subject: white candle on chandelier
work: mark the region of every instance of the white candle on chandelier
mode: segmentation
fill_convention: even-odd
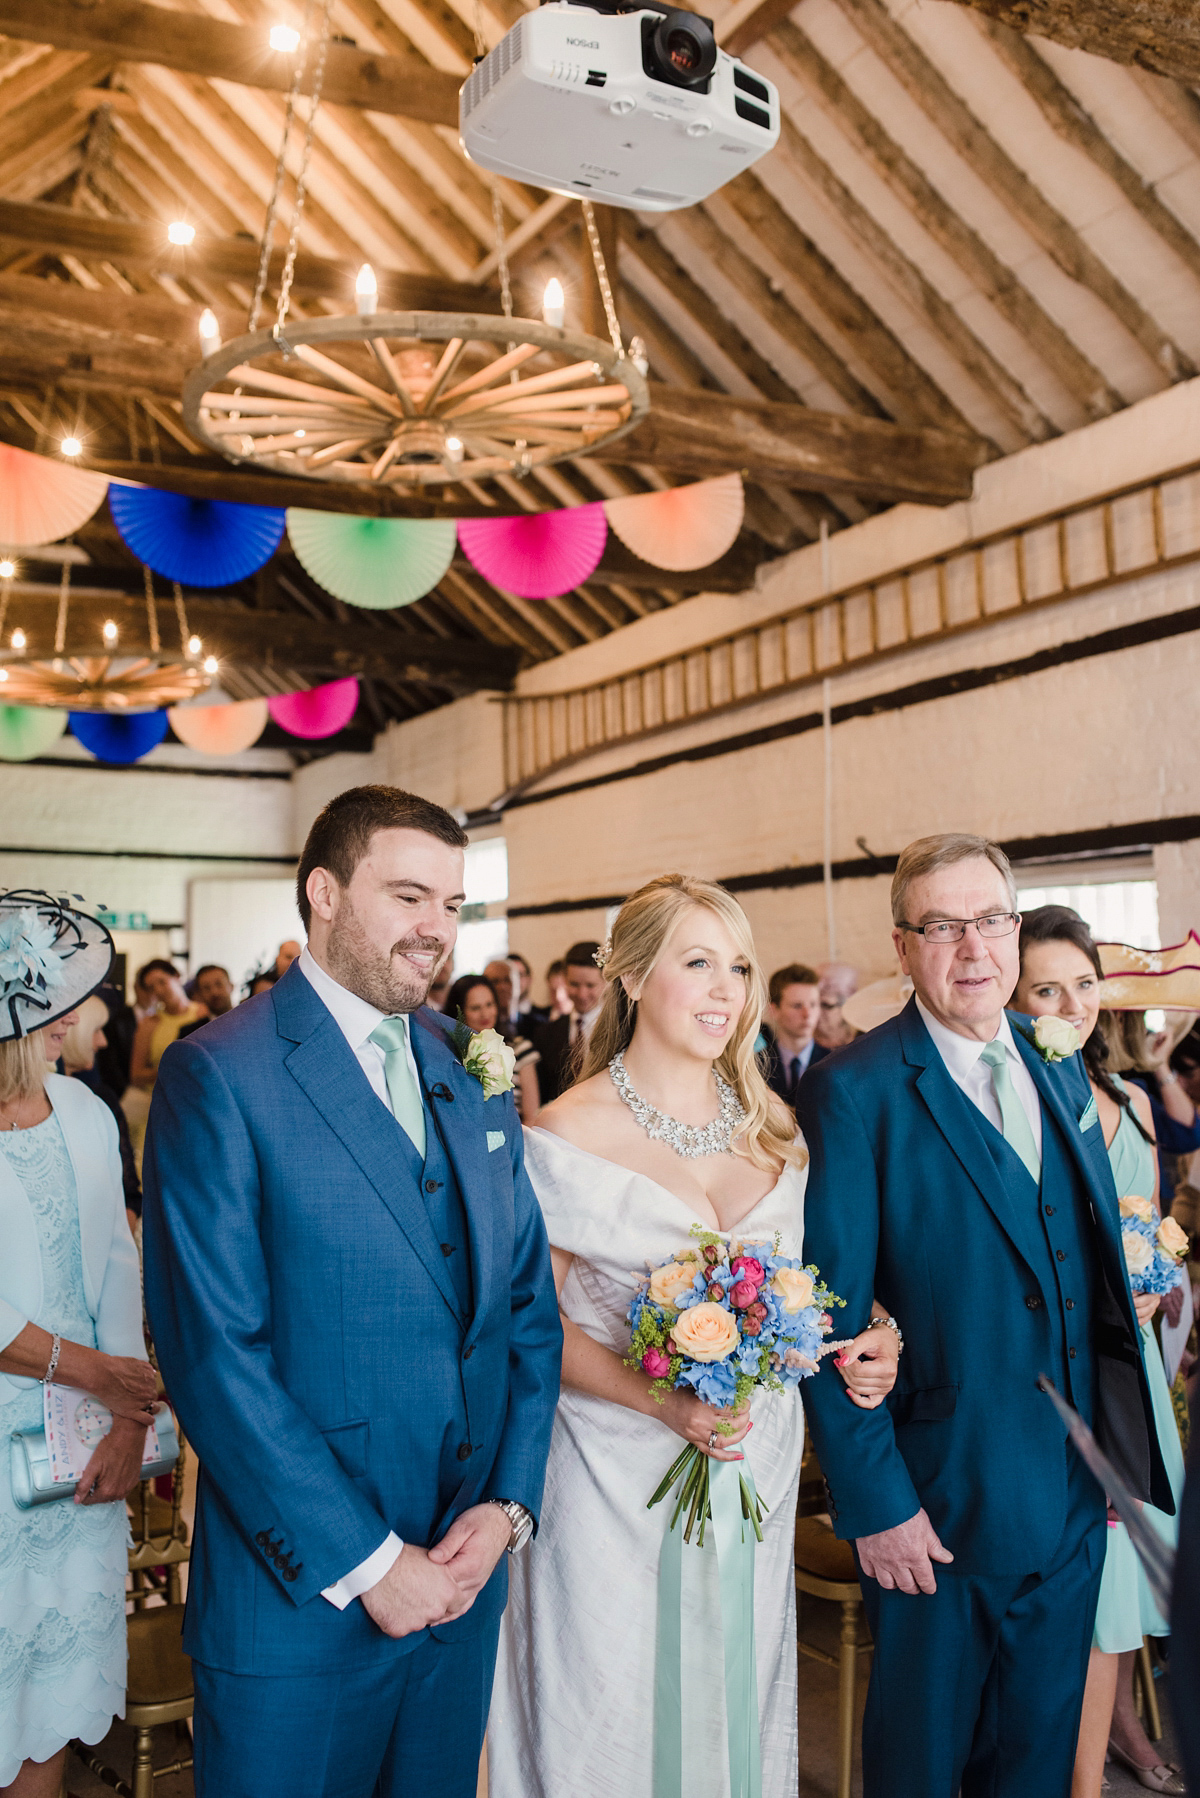
[[[187,246],[193,242],[196,234],[195,227],[186,221],[175,220],[169,223],[167,230],[168,239],[171,244],[179,246]]]
[[[72,458],[80,456],[82,452],[82,442],[74,436],[68,436],[62,440],[60,446],[61,452],[65,457]]]
[[[220,347],[221,340],[219,323],[212,309],[206,307],[201,313],[198,326],[202,356],[207,357]]]
[[[0,559],[0,579],[9,580],[14,577],[16,570],[16,566],[13,560],[7,557]]]
[[[115,646],[118,639],[119,631],[116,622],[110,619],[103,624],[102,633],[106,646],[110,647]]]
[[[18,628],[12,632],[11,641],[11,646],[14,650],[19,652],[25,650],[27,642],[26,634],[22,629]]]
[[[204,659],[203,667],[204,672],[210,676],[214,676],[218,673],[219,667],[219,663],[216,655],[210,655]]]
[[[542,307],[543,320],[546,325],[560,328],[564,325],[565,307],[564,289],[557,277],[552,277],[547,283],[544,291]]]
[[[193,635],[188,639],[187,652],[190,657],[196,658],[200,656],[203,648],[202,641],[198,636]]]
[[[464,447],[462,441],[456,436],[451,435],[446,438],[444,446],[446,459],[454,464],[462,460],[464,453]]]
[[[300,33],[292,27],[285,24],[276,24],[270,28],[269,41],[272,50],[288,54],[294,53],[298,49],[300,42]]]
[[[376,277],[370,264],[363,264],[358,273],[355,284],[356,308],[358,315],[362,317],[369,317],[375,314],[378,297],[378,285]]]

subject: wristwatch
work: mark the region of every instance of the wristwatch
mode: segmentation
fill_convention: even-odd
[[[506,1515],[510,1523],[512,1532],[508,1546],[508,1553],[513,1554],[524,1548],[533,1534],[534,1520],[530,1512],[520,1502],[494,1498],[486,1502],[498,1505]]]

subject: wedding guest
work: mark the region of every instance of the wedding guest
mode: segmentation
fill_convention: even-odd
[[[1023,915],[1020,936],[1021,971],[1011,1006],[1017,1013],[1066,1018],[1076,1029],[1119,1199],[1135,1197],[1156,1203],[1158,1179],[1149,1095],[1110,1072],[1100,1006],[1103,971],[1099,953],[1085,922],[1070,908],[1048,904]],[[1147,1790],[1183,1794],[1184,1786],[1177,1767],[1165,1761],[1150,1742],[1134,1705],[1133,1664],[1145,1636],[1167,1637],[1170,1625],[1159,1611],[1125,1525],[1110,1511],[1105,1560],[1092,1643],[1071,1798],[1100,1798],[1107,1754],[1128,1768]],[[1160,1302],[1155,1295],[1134,1294],[1161,1453],[1178,1507],[1184,1480],[1183,1455],[1161,1353],[1150,1322]],[[1176,1519],[1148,1504],[1143,1512],[1173,1552],[1176,1542]]]
[[[141,972],[144,986],[159,1009],[142,1019],[134,1040],[131,1062],[131,1084],[147,1093],[152,1091],[163,1052],[174,1042],[185,1025],[208,1017],[206,1009],[199,1001],[188,1001],[178,969],[164,958],[148,962]]]
[[[47,1033],[74,1020],[74,1008],[102,979],[111,961],[111,940],[102,924],[62,903],[0,894],[6,977],[0,984],[0,1349],[0,1682],[0,1788],[17,1798],[58,1798],[69,1739],[98,1744],[124,1709],[126,1665],[127,1492],[137,1481],[157,1384],[143,1342],[138,1259],[126,1222],[116,1128],[108,1109],[79,1080],[49,1072]],[[13,1498],[8,1447],[12,1432],[40,1429],[46,1381],[81,1388],[113,1413],[116,1421],[95,1449],[75,1495],[21,1510]]]
[[[109,1015],[106,1027],[106,1048],[100,1052],[98,1064],[106,1084],[122,1098],[129,1087],[133,1044],[140,1022],[155,1010],[154,1002],[143,984],[144,969],[138,969],[134,978],[134,1004],[126,1003],[124,989],[106,981],[98,995],[104,999]]]
[[[518,1113],[523,1122],[533,1122],[539,1108],[539,1091],[536,1072],[539,1055],[532,1043],[524,1037],[506,1034],[501,1028],[502,1012],[499,995],[490,980],[483,976],[466,975],[453,982],[442,1008],[445,1015],[462,1021],[471,1031],[498,1030],[515,1053],[514,1090]]]
[[[506,1038],[510,1035],[515,1022],[514,981],[514,972],[508,958],[498,958],[488,962],[483,971],[483,976],[491,985],[498,1007],[498,1020],[497,1027]]]
[[[526,1033],[533,1026],[548,1020],[548,1009],[534,1004],[532,1000],[532,970],[529,962],[522,954],[510,951],[508,957],[517,987],[514,1022],[516,1026]]]
[[[809,1069],[830,1052],[814,1038],[821,1017],[818,975],[810,967],[794,963],[773,973],[768,984],[769,1002],[767,1008],[770,1035],[767,1041],[765,1075],[769,1086],[794,1113],[800,1082]]]
[[[97,1066],[97,1057],[106,1044],[107,1008],[103,1000],[94,994],[84,1000],[76,1012],[46,1027],[43,1033],[49,1061],[60,1058],[66,1074],[77,1079],[110,1109],[117,1127],[126,1215],[130,1230],[135,1236],[142,1209],[142,1194],[129,1127],[117,1095],[105,1082]]]
[[[300,955],[302,951],[302,945],[297,939],[288,939],[281,943],[278,950],[274,966],[275,978],[280,978]]]
[[[863,1729],[863,1798],[1057,1798],[1069,1791],[1106,1541],[1104,1497],[1036,1382],[1047,1373],[1083,1415],[1139,1499],[1173,1508],[1125,1265],[1116,1191],[1085,1068],[1077,1054],[1051,1064],[1010,1025],[1005,1009],[1020,972],[1015,880],[1003,850],[981,836],[954,833],[919,839],[902,851],[891,888],[894,946],[915,993],[899,1015],[826,1059],[801,1083],[797,1112],[813,1158],[805,1210],[805,1252],[845,1303],[843,1330],[859,1326],[876,1298],[904,1322],[905,1352],[888,1407],[868,1412],[846,1404],[819,1378],[804,1393],[837,1536],[854,1541],[874,1651]]]
[[[671,874],[650,882],[621,906],[604,958],[602,1003],[579,1079],[526,1134],[526,1163],[546,1220],[564,1326],[563,1373],[539,1538],[531,1555],[513,1564],[488,1735],[490,1798],[640,1798],[650,1791],[655,1752],[658,1573],[668,1516],[646,1503],[684,1444],[717,1462],[747,1461],[770,1506],[753,1559],[758,1715],[748,1721],[761,1749],[761,1798],[794,1798],[798,1788],[794,1525],[804,1422],[796,1392],[759,1392],[745,1411],[714,1408],[684,1387],[656,1397],[649,1374],[624,1362],[637,1272],[688,1245],[688,1226],[780,1244],[787,1257],[801,1256],[806,1153],[789,1112],[767,1087],[753,1053],[766,991],[744,912],[729,893],[709,882]],[[720,1599],[713,1561],[694,1546],[684,1548],[682,1722],[685,1764],[668,1767],[692,1798],[729,1790]],[[867,1328],[837,1372],[825,1367],[813,1378],[845,1405],[843,1378],[866,1406],[879,1405],[894,1381],[899,1343],[891,1329]]]
[[[217,964],[203,964],[194,977],[194,999],[213,1017],[224,1015],[233,1008],[233,988],[228,970]]]
[[[547,986],[550,997],[550,1003],[546,1010],[546,1021],[550,1022],[559,1017],[569,1015],[571,1007],[570,997],[566,984],[566,963],[562,960],[557,960],[550,963],[546,973]]]
[[[819,977],[821,1014],[815,1033],[817,1043],[827,1051],[844,1046],[854,1039],[856,1032],[843,1016],[844,1003],[858,991],[859,971],[846,962],[830,961],[819,965],[817,972]]]
[[[600,1014],[604,991],[604,979],[594,959],[601,948],[597,942],[583,941],[570,946],[564,959],[564,983],[570,1010],[539,1027],[534,1038],[540,1057],[538,1076],[542,1104],[547,1104],[560,1095],[576,1077],[589,1036]]]
[[[271,990],[278,978],[274,964],[271,964],[252,973],[247,981],[246,998],[252,998]]]
[[[1200,1150],[1200,1113],[1170,1063],[1172,1052],[1181,1035],[1192,1028],[1185,1015],[1182,1020],[1175,1016],[1167,1028],[1152,1034],[1147,1028],[1143,1011],[1120,1011],[1109,1013],[1109,1053],[1111,1066],[1127,1076],[1130,1083],[1141,1087],[1149,1097],[1157,1144],[1162,1208],[1169,1213],[1176,1184],[1176,1159]]]

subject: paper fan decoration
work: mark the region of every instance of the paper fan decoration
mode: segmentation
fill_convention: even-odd
[[[456,549],[456,528],[453,520],[410,520],[336,514],[289,507],[286,525],[292,548],[308,574],[330,593],[350,604],[369,609],[389,609],[410,604],[432,590],[445,575]]]
[[[203,588],[224,587],[240,580],[262,567],[276,550],[282,538],[286,513],[281,509],[194,498],[151,488],[114,484],[109,489],[109,508],[119,533],[136,557],[165,578]]]
[[[603,553],[608,531],[602,502],[562,510],[500,518],[459,519],[457,527],[458,539],[471,564],[494,586],[527,599],[555,598],[572,590],[593,573]]]
[[[250,747],[257,741],[268,721],[268,704],[265,699],[257,698],[235,703],[171,708],[167,714],[172,730],[181,743],[203,754],[217,756],[232,755]]]
[[[62,736],[67,726],[68,714],[63,709],[0,705],[0,760],[11,762],[27,761],[41,754]]]
[[[79,742],[99,760],[114,764],[128,764],[138,760],[163,741],[167,728],[167,711],[119,714],[71,711],[70,716],[71,731]]]
[[[343,729],[353,718],[358,702],[358,677],[349,677],[308,690],[273,697],[267,702],[270,715],[279,726],[292,735],[307,739],[325,738]]]
[[[651,565],[675,572],[706,567],[728,551],[736,540],[744,519],[744,490],[741,475],[735,472],[681,487],[603,501],[609,527],[629,550]]]
[[[7,445],[0,445],[0,544],[10,547],[51,543],[77,530],[93,515],[101,503],[109,485],[107,476],[38,456]]]

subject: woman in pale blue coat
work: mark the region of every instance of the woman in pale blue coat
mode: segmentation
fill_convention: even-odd
[[[1143,1091],[1107,1071],[1103,1029],[1099,1028],[1102,972],[1099,956],[1086,924],[1068,908],[1048,905],[1026,914],[1022,924],[1021,975],[1012,1003],[1022,1013],[1065,1016],[1078,1028],[1119,1199],[1137,1196],[1158,1205],[1158,1166],[1149,1100]],[[1179,1795],[1186,1789],[1178,1768],[1162,1760],[1137,1718],[1132,1693],[1133,1660],[1145,1636],[1167,1637],[1170,1625],[1157,1608],[1126,1527],[1111,1515],[1071,1798],[1100,1798],[1106,1750],[1124,1764],[1145,1789]],[[1159,1346],[1150,1322],[1160,1302],[1154,1295],[1134,1294],[1160,1447],[1178,1510],[1184,1479],[1184,1460]],[[1147,1503],[1144,1514],[1173,1551],[1177,1539],[1177,1519]]]
[[[144,1346],[137,1254],[126,1222],[116,1126],[106,1107],[78,1082],[49,1072],[77,1004],[107,974],[112,946],[104,927],[41,894],[0,894],[0,1356],[0,1791],[18,1798],[57,1798],[66,1744],[73,1736],[96,1744],[124,1711],[126,1668],[125,1593],[128,1533],[124,1496],[138,1478],[156,1387]],[[86,1467],[76,1496],[22,1509],[15,1504],[11,1484],[10,1437],[43,1423],[43,1387],[49,1382],[83,1389],[112,1411],[115,1420]]]

